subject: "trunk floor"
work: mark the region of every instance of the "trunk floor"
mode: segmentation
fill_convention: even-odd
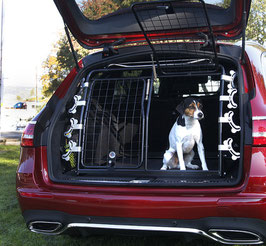
[[[146,170],[142,167],[137,169],[135,168],[128,169],[114,168],[110,169],[106,168],[102,168],[102,170],[93,169],[85,170],[78,175],[76,172],[69,172],[70,175],[64,176],[64,180],[75,181],[84,183],[99,184],[99,183],[109,185],[107,184],[122,185],[140,185],[179,186],[185,185],[186,186],[193,186],[198,184],[199,186],[222,185],[228,186],[235,181],[236,175],[228,175],[225,177],[221,178],[218,173],[218,162],[216,158],[206,159],[207,165],[210,171],[202,171],[201,168],[201,163],[199,159],[194,159],[192,163],[200,166],[200,169],[196,170],[188,169],[185,171],[179,171],[179,169],[175,169],[160,171],[162,164],[162,158],[159,159],[148,159],[147,165],[148,169]]]
[[[83,183],[99,184],[100,183],[104,184],[125,185],[152,185],[150,186],[158,185],[175,186],[179,186],[186,185],[184,186],[197,185],[201,186],[216,185],[221,185],[221,184],[226,186],[231,184],[235,182],[235,179],[231,177],[227,177],[223,178],[219,177],[218,173],[210,172],[203,175],[195,175],[195,173],[186,175],[180,173],[171,177],[164,176],[158,177],[153,176],[145,177],[133,177],[135,176],[129,177],[110,177],[102,176],[98,177],[86,176],[78,176],[66,179],[65,180],[82,182]]]
[[[134,163],[134,160],[127,159],[125,158],[122,163],[117,162],[115,165],[115,169],[124,168],[137,168],[141,170],[144,170],[144,166],[138,167],[138,162]],[[160,170],[163,164],[163,159],[161,158],[149,158],[147,162],[147,170]],[[218,170],[218,161],[219,160],[211,158],[213,159],[206,159],[208,169],[211,171]],[[192,164],[200,166],[199,167],[199,168],[194,170],[202,170],[201,165],[201,163],[199,159],[193,159]],[[179,168],[174,168],[176,169],[171,169],[174,170],[179,170]],[[187,168],[187,170],[192,170],[194,169]]]

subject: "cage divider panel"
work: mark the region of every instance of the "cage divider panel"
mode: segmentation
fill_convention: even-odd
[[[155,70],[153,70],[153,74],[152,79],[148,79],[147,82],[147,90],[146,94],[147,104],[146,117],[145,136],[146,134],[145,143],[145,169],[147,172],[148,168],[148,152],[149,148],[148,144],[149,140],[149,117],[151,101],[152,94],[153,88],[154,79],[157,78]]]
[[[95,168],[139,168],[144,162],[143,158],[144,152],[143,148],[144,136],[144,125],[145,121],[144,114],[144,102],[146,87],[146,83],[145,79],[139,78],[111,78],[95,79],[91,78],[89,82],[91,84],[84,116],[84,124],[83,133],[81,139],[81,145],[82,149],[80,161],[78,167],[78,171],[81,170]]]
[[[218,150],[219,164],[218,171],[220,176],[222,177],[224,175],[223,166],[223,158],[222,154],[223,154],[221,150],[219,150],[219,146],[222,145],[223,139],[222,140],[223,136],[222,135],[223,125],[220,121],[219,123],[219,117],[220,119],[223,115],[223,101],[219,100],[219,110],[218,127]],[[224,95],[224,84],[225,84],[224,80],[221,79],[220,90],[220,97]],[[225,71],[223,67],[222,68],[223,73],[224,75]]]
[[[84,115],[86,111],[86,108],[84,107],[83,106],[81,111],[80,118],[80,122],[83,126],[79,131],[79,140],[78,140],[80,147],[82,144],[82,137],[84,133],[83,131],[84,129],[84,119]],[[86,102],[89,92],[90,94],[91,89],[91,85],[89,81],[89,79],[91,75],[91,72],[86,78],[85,82],[81,85],[83,89],[84,87],[84,98]],[[83,153],[82,151],[78,153],[77,160],[77,166],[76,168],[78,172],[78,167],[81,161],[81,156]],[[86,105],[87,107],[87,104]]]
[[[191,68],[194,73],[202,74],[208,72],[213,72],[218,70],[218,63],[214,37],[210,23],[206,6],[204,0],[199,0],[196,2],[190,2],[189,4],[194,5],[195,12],[185,6],[183,1],[144,2],[140,3],[136,3],[131,6],[134,15],[147,42],[151,49],[157,64],[157,69],[160,74],[176,74],[182,72],[191,72]],[[180,54],[180,58],[189,57],[193,56],[194,58],[185,63],[175,62],[176,56],[172,56],[177,50]],[[198,37],[192,37],[189,33],[188,29],[192,29],[198,33]],[[199,29],[203,27],[207,27],[204,33]],[[194,59],[197,55],[201,58],[204,54],[204,59]],[[154,35],[160,32],[161,33],[159,37]],[[181,36],[180,32],[184,32]]]

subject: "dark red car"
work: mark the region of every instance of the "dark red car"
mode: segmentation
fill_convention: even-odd
[[[226,5],[221,1],[191,1],[164,1],[136,3],[129,8],[118,10],[93,21],[85,17],[74,0],[54,0],[68,28],[81,45],[88,48],[101,48],[101,50],[83,58],[61,84],[45,107],[26,128],[21,141],[21,156],[17,174],[17,193],[23,216],[29,229],[34,232],[53,235],[86,229],[90,232],[97,230],[162,232],[181,233],[192,233],[227,244],[259,244],[264,242],[266,237],[266,74],[266,49],[256,44],[245,41],[245,30],[251,1],[236,0]],[[181,170],[177,168],[161,170],[171,128],[177,120],[176,106],[190,95],[201,100],[205,117],[200,121],[208,170],[194,169]],[[193,163],[201,166],[196,148]],[[241,45],[234,45],[231,41],[242,37]]]

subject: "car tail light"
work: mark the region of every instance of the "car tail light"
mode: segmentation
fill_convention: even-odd
[[[34,130],[36,122],[37,121],[33,121],[29,122],[24,131],[22,134],[21,141],[21,146],[24,147],[30,147],[34,146],[33,142],[34,138]]]
[[[253,145],[260,146],[266,146],[266,117],[262,116],[263,117],[258,116],[257,117],[253,117]]]

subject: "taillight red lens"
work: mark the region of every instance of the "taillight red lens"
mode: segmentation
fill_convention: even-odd
[[[253,145],[260,146],[266,146],[266,117],[262,116],[264,117],[253,117]]]
[[[34,146],[33,144],[34,134],[34,130],[36,122],[30,122],[26,127],[23,133],[22,132],[21,142],[21,146],[24,147],[30,147]]]

